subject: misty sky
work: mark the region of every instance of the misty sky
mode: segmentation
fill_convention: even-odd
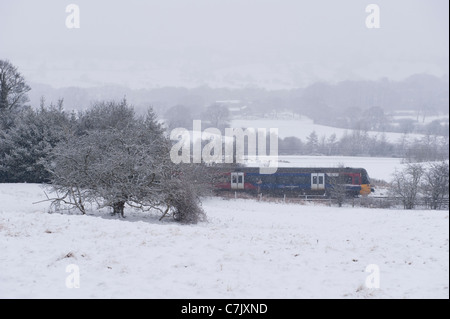
[[[387,78],[399,80],[416,73],[426,73],[448,77],[449,44],[448,39],[449,15],[448,0],[391,0],[387,1],[335,0],[304,1],[294,0],[132,0],[121,1],[91,0],[0,0],[0,59],[7,59],[17,66],[29,81],[49,84],[56,87],[67,86],[92,86],[106,84],[118,84],[136,88],[171,86],[193,87],[202,85],[234,87],[255,86],[270,88],[303,87],[315,81],[332,81]],[[371,3],[379,4],[381,29],[367,29],[365,22],[367,15],[366,6]],[[80,29],[68,29],[65,24],[67,14],[64,9],[72,2],[80,7]]]

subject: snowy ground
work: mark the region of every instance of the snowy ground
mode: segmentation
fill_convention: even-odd
[[[90,216],[49,214],[47,203],[31,204],[43,198],[41,186],[29,184],[0,185],[0,298],[449,298],[449,211],[414,211],[367,209],[346,207],[341,209],[317,205],[291,205],[259,202],[252,200],[224,200],[216,198],[204,200],[204,206],[209,218],[208,222],[189,226],[177,224],[168,220],[159,222],[156,215],[129,212],[126,220],[114,218],[103,212],[93,212]],[[380,289],[370,289],[365,285],[366,277],[372,274],[364,271],[370,263],[379,266]],[[79,266],[80,288],[66,288],[66,279],[75,273],[66,272],[66,267],[72,264]]]

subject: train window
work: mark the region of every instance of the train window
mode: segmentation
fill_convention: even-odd
[[[276,176],[274,175],[267,175],[262,178],[263,182],[263,183],[270,184],[276,184]]]
[[[222,175],[218,177],[217,181],[220,183],[227,183],[229,181],[229,177],[225,175]]]
[[[309,185],[311,182],[311,177],[308,175],[303,175],[296,177],[296,184],[298,184]]]
[[[343,179],[345,184],[352,184],[352,176],[348,175],[345,175]]]
[[[313,176],[313,184],[318,184],[317,181],[317,176]]]
[[[290,185],[292,182],[292,178],[290,176],[286,175],[278,175],[277,180],[278,184],[285,185]]]
[[[246,174],[245,176],[246,182],[253,184],[256,184],[259,178],[257,178],[257,176],[253,174]]]
[[[289,183],[292,184],[297,184],[301,183],[301,177],[293,175],[289,176]]]
[[[354,184],[356,185],[360,185],[360,178],[361,177],[357,176],[355,177],[354,178]]]
[[[310,176],[308,175],[304,175],[306,176],[301,176],[301,184],[309,185],[310,183]]]
[[[243,177],[244,176],[240,175],[238,177],[238,182],[239,184],[243,183]]]
[[[363,173],[361,177],[362,177],[361,180],[362,184],[370,184],[370,180],[368,175],[366,174],[368,173]]]
[[[324,184],[324,177],[323,176],[319,176],[319,184]]]
[[[237,183],[237,179],[236,175],[232,175],[232,183]]]

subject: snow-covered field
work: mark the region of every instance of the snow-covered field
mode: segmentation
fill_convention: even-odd
[[[418,116],[417,111],[411,110],[410,111],[406,111],[398,112],[401,114],[395,114],[395,113],[391,115],[392,119],[397,121],[400,120],[411,120],[420,125],[425,125],[430,123],[434,121],[439,121],[439,122],[448,124],[449,122],[449,115],[447,114],[435,115],[428,116],[430,115],[423,117],[423,114]]]
[[[346,134],[351,135],[353,130],[332,127],[323,125],[315,124],[313,120],[303,116],[299,119],[268,119],[246,120],[242,120],[236,119],[231,122],[231,127],[246,128],[264,128],[268,129],[273,128],[278,128],[278,135],[280,138],[295,137],[305,140],[314,130],[319,137],[329,137],[334,133],[338,139]],[[386,141],[393,142],[399,142],[405,135],[401,133],[385,132],[387,133],[377,132],[368,132],[369,136],[380,138],[384,135]],[[423,137],[423,135],[417,134],[408,134],[406,139],[413,140],[416,138],[419,139]]]
[[[196,225],[179,225],[167,219],[160,222],[156,215],[128,211],[127,219],[118,219],[103,212],[93,212],[88,216],[48,213],[48,203],[31,204],[45,198],[39,185],[27,184],[0,184],[0,298],[339,298],[449,298],[449,211],[414,211],[327,207],[323,206],[266,203],[253,200],[226,200],[215,198],[206,199],[203,204],[210,221]],[[376,272],[365,272],[367,265],[379,266],[379,288],[368,288],[365,283],[368,276],[376,276]],[[67,288],[65,279],[75,277],[76,271],[68,265],[77,265],[79,272],[80,288]]]

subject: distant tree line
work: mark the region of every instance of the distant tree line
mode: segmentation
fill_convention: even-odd
[[[168,131],[170,131],[176,128],[184,128],[190,130],[192,129],[193,120],[200,119],[204,125],[203,129],[209,127],[213,127],[219,129],[224,135],[224,128],[229,127],[230,115],[229,109],[225,105],[218,103],[213,103],[204,109],[203,112],[197,114],[198,117],[194,117],[194,111],[190,108],[183,105],[175,105],[167,110],[164,115],[165,121],[165,125]]]
[[[408,139],[406,135],[400,141],[394,142],[389,142],[384,133],[377,136],[370,136],[368,132],[360,131],[354,131],[339,138],[334,134],[327,136],[320,136],[314,131],[303,140],[296,137],[287,137],[283,139],[279,139],[279,155],[314,155],[337,156],[358,156],[381,157],[393,157],[404,158],[410,162],[441,161],[449,158],[449,138],[440,136],[426,135],[422,138]]]
[[[76,109],[88,105],[92,100],[113,99],[117,100],[125,96],[136,108],[137,113],[144,113],[149,102],[162,118],[174,106],[184,106],[183,114],[199,119],[209,106],[219,101],[238,100],[247,107],[246,116],[262,117],[286,111],[307,116],[319,124],[355,130],[374,130],[387,132],[416,133],[448,136],[449,132],[448,124],[442,123],[437,120],[427,124],[425,120],[434,115],[448,114],[449,100],[448,79],[425,74],[417,74],[400,81],[393,81],[386,79],[375,81],[344,81],[333,84],[322,82],[313,83],[304,88],[300,88],[271,91],[263,88],[244,88],[240,89],[200,87],[191,89],[170,87],[135,90],[126,87],[112,86],[89,88],[62,88],[58,89],[36,84],[30,95],[36,106],[42,94],[54,102],[64,96],[66,109]],[[413,111],[416,118],[393,119],[389,117],[389,112],[403,110]]]
[[[408,161],[413,162],[418,162],[444,160],[449,158],[449,139],[448,134],[443,136],[428,132],[421,138],[411,138],[405,133],[400,141],[392,142],[387,140],[385,133],[380,133],[375,136],[369,134],[367,130],[357,129],[345,134],[339,138],[334,134],[327,136],[319,136],[314,130],[304,139],[293,137],[280,138],[278,143],[279,147],[278,151],[280,155],[314,155],[337,156],[359,156],[382,157],[391,157],[404,158]],[[212,127],[219,128],[224,135],[224,128],[229,127],[230,117],[228,109],[223,105],[216,103],[210,105],[203,113],[199,114],[199,118],[202,119],[203,129],[207,127]],[[164,117],[166,120],[165,125],[169,131],[175,128],[181,128],[192,129],[193,118],[191,111],[188,107],[181,105],[177,105],[169,108]],[[370,129],[382,129],[381,126]]]

